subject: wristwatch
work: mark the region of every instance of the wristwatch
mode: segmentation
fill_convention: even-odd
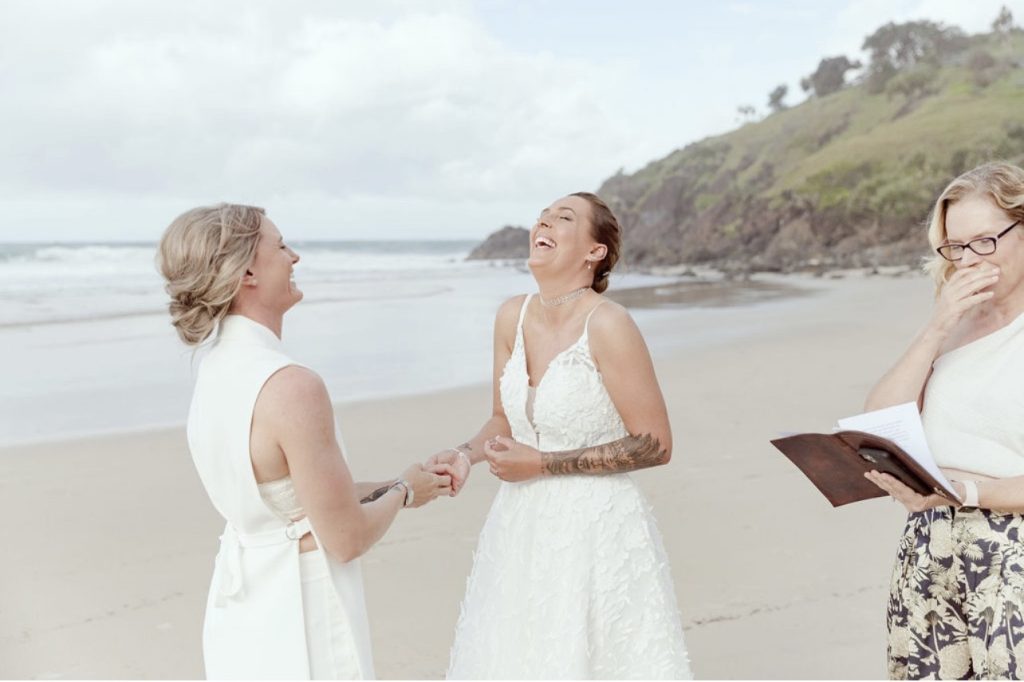
[[[977,508],[979,505],[979,493],[977,483],[973,480],[963,480],[959,482],[965,487],[965,493],[963,501],[963,506]]]
[[[405,492],[403,507],[408,507],[412,505],[414,501],[414,491],[411,485],[405,479],[398,479],[390,486],[393,488],[401,486]]]

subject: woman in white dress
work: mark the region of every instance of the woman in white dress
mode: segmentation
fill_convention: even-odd
[[[419,506],[450,490],[450,478],[443,467],[410,466],[394,482],[354,483],[337,440],[332,405],[321,377],[287,357],[280,341],[284,313],[303,298],[291,275],[299,256],[286,246],[277,228],[258,207],[224,204],[190,210],[172,222],[159,243],[159,264],[169,294],[172,322],[183,342],[193,346],[214,338],[200,365],[188,421],[188,442],[197,470],[214,506],[227,522],[215,564],[204,624],[203,647],[207,678],[310,679],[372,679],[373,665],[358,557],[379,540],[403,506]]]
[[[579,193],[564,197],[545,209],[532,229],[529,264],[540,294],[515,297],[501,306],[495,323],[493,415],[474,438],[427,461],[452,464],[454,493],[464,484],[472,465],[485,462],[492,474],[504,480],[482,530],[456,632],[448,674],[450,679],[477,678],[687,678],[691,676],[667,557],[649,507],[627,472],[668,463],[673,445],[666,408],[643,337],[625,309],[601,296],[619,254],[621,235],[615,216],[596,195]]]

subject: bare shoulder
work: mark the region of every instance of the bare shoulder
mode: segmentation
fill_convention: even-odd
[[[253,410],[250,451],[254,469],[261,480],[272,480],[287,474],[292,456],[303,449],[294,447],[296,443],[333,433],[333,409],[324,382],[315,372],[303,367],[291,365],[277,370],[264,384]]]
[[[513,338],[521,309],[526,297],[524,294],[509,299],[502,303],[497,312],[495,322],[495,326],[496,334],[507,341]]]
[[[526,298],[526,294],[522,294],[511,298],[502,303],[498,310],[496,317],[496,323],[503,327],[505,323],[510,323],[514,325],[518,320],[519,313]]]
[[[589,344],[595,360],[599,366],[607,367],[609,363],[618,365],[620,360],[627,363],[649,356],[645,342],[640,331],[632,317],[624,306],[609,300],[594,309],[588,328]]]
[[[259,396],[258,403],[272,414],[287,418],[325,406],[330,407],[330,400],[324,380],[315,372],[299,365],[290,365],[279,370],[268,379]]]
[[[619,303],[606,298],[595,307],[589,321],[589,335],[593,338],[607,338],[612,339],[631,334],[639,334],[639,330],[627,309]]]

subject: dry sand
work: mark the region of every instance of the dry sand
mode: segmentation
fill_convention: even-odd
[[[669,553],[694,671],[699,678],[883,678],[885,674],[885,608],[888,577],[904,515],[898,506],[881,499],[834,510],[767,441],[782,431],[829,430],[836,418],[859,412],[868,388],[896,357],[927,315],[931,287],[923,278],[854,277],[819,283],[825,291],[787,304],[734,309],[751,326],[748,334],[728,342],[655,356],[657,368],[672,419],[676,451],[668,467],[634,474],[655,509]],[[193,470],[180,428],[0,449],[0,547],[0,676],[7,678],[201,678],[200,631],[207,587],[221,526]],[[497,485],[479,466],[461,496],[402,513],[386,538],[362,559],[379,678],[435,678],[442,677],[476,538]],[[395,474],[407,462],[469,437],[488,414],[489,387],[476,386],[434,394],[337,406],[356,477],[376,479]]]

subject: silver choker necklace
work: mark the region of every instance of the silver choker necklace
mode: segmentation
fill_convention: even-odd
[[[585,292],[592,287],[585,286],[576,290],[552,299],[545,299],[541,294],[539,297],[541,302],[544,307],[558,307],[581,297]]]

